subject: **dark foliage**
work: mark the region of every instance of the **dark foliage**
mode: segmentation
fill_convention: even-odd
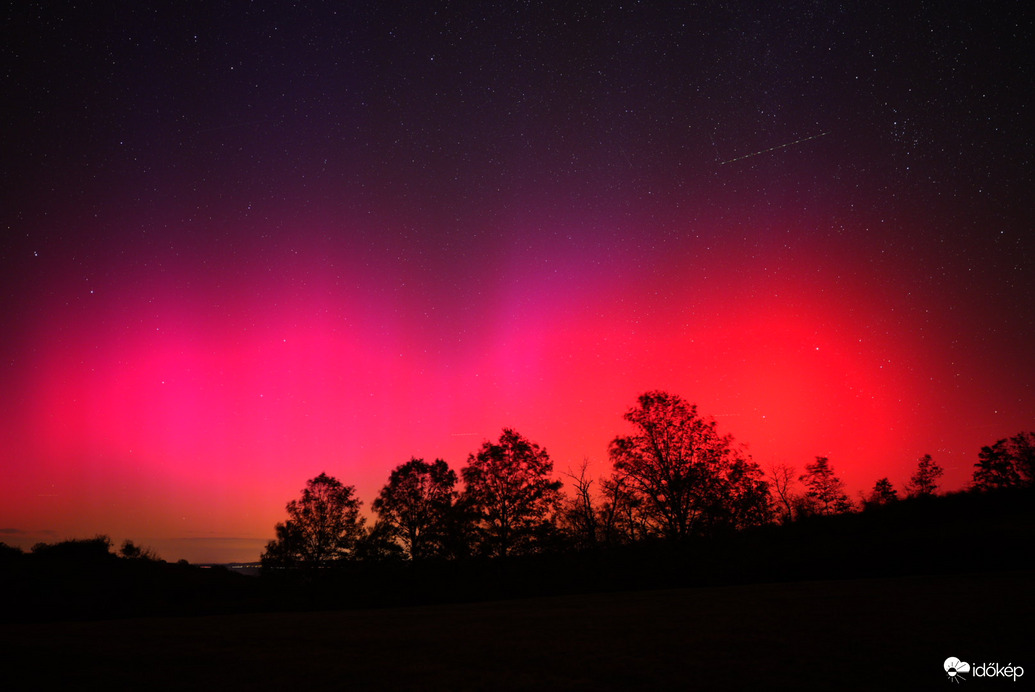
[[[0,567],[7,564],[12,564],[22,559],[23,555],[23,551],[17,547],[8,545],[0,541]]]
[[[555,515],[559,508],[561,482],[550,479],[553,465],[546,451],[511,429],[504,429],[497,443],[486,441],[478,452],[470,456],[462,474],[465,484],[463,499],[475,519],[475,533],[478,553],[498,557],[534,552],[553,539]]]
[[[139,546],[130,540],[125,540],[119,552],[121,556],[128,559],[155,560],[160,559],[156,553],[150,548]]]
[[[395,539],[396,531],[384,521],[376,521],[370,530],[356,541],[353,556],[356,560],[372,562],[382,562],[404,560],[407,556],[402,546]]]
[[[519,597],[709,585],[965,572],[980,570],[1030,569],[1035,566],[1033,553],[1019,548],[1035,540],[1035,491],[1025,488],[906,499],[857,513],[806,517],[786,525],[772,524],[720,535],[691,537],[678,543],[656,539],[576,551],[540,552],[506,559],[340,560],[323,570],[283,569],[264,571],[262,578],[245,577],[223,569],[123,558],[96,546],[84,550],[82,545],[41,547],[30,553],[0,549],[6,585],[20,597],[7,601],[0,617],[6,620],[49,620],[283,610],[318,610],[493,600]],[[971,559],[980,547],[980,565]]]
[[[42,561],[61,562],[80,564],[108,564],[117,557],[112,553],[112,541],[108,536],[100,535],[90,539],[72,539],[53,544],[39,543],[33,546],[32,553]]]
[[[160,560],[118,556],[111,549],[111,540],[104,535],[93,538],[70,540],[52,544],[37,544],[29,554],[9,549],[0,553],[5,589],[18,597],[7,599],[0,613],[0,620],[28,621],[108,618],[150,615],[183,615],[226,612],[245,609],[258,609],[266,601],[260,597],[261,585],[258,580],[241,576],[219,568],[203,568],[186,564],[170,564]]]
[[[884,477],[876,482],[873,489],[868,497],[866,497],[864,502],[867,509],[877,506],[886,505],[899,500],[897,491],[893,486],[888,478]]]
[[[1001,439],[994,444],[981,449],[972,480],[972,488],[983,491],[1022,486],[1029,487],[1035,483],[1035,432],[1023,432],[1010,438]]]
[[[264,567],[277,568],[300,566],[312,569],[325,567],[337,561],[352,557],[358,541],[363,537],[364,520],[359,514],[361,503],[355,496],[355,488],[343,484],[335,478],[323,473],[308,481],[300,499],[289,502],[286,509],[289,516],[288,521],[276,525],[276,539],[268,543],[262,558]]]
[[[806,490],[804,498],[805,502],[801,508],[800,514],[809,515],[827,515],[843,513],[852,510],[852,502],[844,491],[844,484],[834,473],[827,457],[817,456],[815,462],[806,465],[806,473],[799,477]]]
[[[732,437],[718,435],[715,421],[702,418],[696,408],[675,395],[655,391],[643,395],[625,417],[635,428],[635,435],[614,438],[608,450],[615,469],[610,501],[632,500],[637,508],[637,515],[653,532],[673,540],[681,540],[693,535],[703,535],[720,528],[742,528],[766,523],[770,518],[768,486],[760,470],[741,449],[734,446]],[[615,508],[615,516],[629,515]],[[631,524],[638,523],[630,516]]]
[[[943,469],[932,458],[930,454],[925,454],[919,459],[916,473],[912,476],[907,488],[908,495],[917,497],[934,495],[938,487],[937,481],[943,474]]]
[[[629,478],[619,474],[613,474],[611,478],[604,479],[601,485],[603,500],[599,513],[599,522],[602,541],[609,546],[633,543],[651,538],[656,533],[642,498],[632,490]]]
[[[388,481],[372,504],[372,508],[380,517],[374,532],[382,531],[387,540],[397,542],[407,557],[417,560],[443,556],[447,551],[449,527],[456,497],[457,474],[440,458],[431,463],[415,458],[393,470]]]

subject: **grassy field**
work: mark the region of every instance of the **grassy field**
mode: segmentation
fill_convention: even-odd
[[[0,625],[0,643],[6,659],[0,689],[49,688],[56,684],[87,689],[438,689],[447,690],[758,689],[947,689],[941,662],[948,657],[1025,666],[1035,673],[1029,645],[1033,617],[1033,572],[1022,571],[612,593],[470,604],[337,612],[275,613],[81,622]],[[967,680],[980,684],[1006,684],[1003,680]]]

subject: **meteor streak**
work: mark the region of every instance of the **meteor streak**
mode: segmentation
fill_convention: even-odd
[[[724,161],[720,162],[719,165],[730,164],[748,158],[763,154],[812,140],[829,134],[829,131],[823,133],[803,138],[787,143],[762,150],[750,153]]]

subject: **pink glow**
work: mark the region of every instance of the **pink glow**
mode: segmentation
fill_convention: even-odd
[[[894,317],[884,330],[873,327],[888,314],[886,301],[858,269],[811,251],[784,260],[812,266],[817,281],[798,273],[773,274],[761,260],[738,259],[736,246],[713,249],[717,261],[707,276],[687,273],[677,257],[629,275],[587,270],[587,258],[617,269],[620,259],[517,250],[498,267],[478,270],[485,283],[473,304],[439,304],[418,292],[398,291],[399,277],[338,273],[318,248],[301,248],[320,261],[279,263],[273,278],[231,264],[226,285],[193,281],[189,264],[158,280],[134,278],[106,286],[108,296],[80,297],[96,305],[48,306],[38,321],[15,395],[21,403],[2,430],[14,460],[1,497],[6,520],[64,537],[102,532],[153,543],[166,558],[253,559],[304,481],[324,470],[355,486],[368,505],[394,467],[412,456],[441,457],[458,469],[480,442],[510,425],[547,448],[560,471],[590,460],[592,474],[607,474],[606,444],[625,429],[621,416],[643,390],[668,389],[695,402],[764,464],[783,462],[801,468],[816,455],[827,455],[854,493],[867,489],[882,475],[904,485],[919,455],[929,451],[947,467],[945,487],[962,487],[979,446],[1024,427],[1016,418],[995,429],[956,429],[927,403],[940,396],[944,413],[952,413],[952,389],[932,381],[936,357]],[[854,270],[854,281],[830,282],[830,275]],[[440,319],[413,319],[437,311]]]

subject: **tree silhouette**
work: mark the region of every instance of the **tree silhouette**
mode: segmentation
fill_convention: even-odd
[[[475,520],[480,549],[483,553],[502,557],[510,554],[535,551],[538,543],[553,531],[553,517],[559,507],[561,482],[550,479],[553,465],[546,451],[511,429],[504,429],[497,443],[486,441],[478,452],[470,455],[467,466],[461,471],[465,486],[462,505],[470,509]]]
[[[640,395],[637,406],[628,411],[624,418],[636,427],[635,435],[614,438],[608,450],[617,476],[628,493],[639,502],[641,510],[659,534],[673,540],[680,540],[696,533],[704,533],[718,527],[739,527],[763,523],[770,518],[768,487],[759,468],[739,449],[734,447],[732,437],[718,435],[715,420],[706,420],[697,414],[697,408],[675,395],[656,391]]]
[[[161,561],[157,554],[153,550],[149,548],[136,545],[133,541],[126,539],[119,552],[122,557],[128,559],[133,559],[153,561]]]
[[[926,454],[919,458],[917,470],[907,486],[907,493],[913,497],[934,496],[938,486],[937,480],[943,475],[943,470],[932,458],[930,454]]]
[[[290,501],[286,508],[289,517],[287,521],[276,525],[276,538],[268,543],[262,558],[263,566],[289,566],[324,567],[338,560],[351,557],[357,542],[363,535],[364,519],[359,515],[360,501],[356,499],[354,487],[344,485],[334,477],[322,474],[308,481],[300,499]]]
[[[817,456],[815,462],[806,465],[806,473],[798,477],[806,489],[805,497],[808,502],[808,513],[826,515],[846,512],[852,510],[852,502],[844,492],[844,483],[834,474],[827,457]]]
[[[769,485],[774,511],[779,517],[781,523],[789,523],[793,520],[799,500],[791,490],[791,486],[795,483],[795,471],[793,467],[786,464],[777,464],[773,463],[766,474]]]
[[[591,492],[592,480],[586,477],[588,462],[584,460],[577,475],[570,470],[564,474],[572,481],[572,493],[571,497],[565,496],[561,516],[564,528],[574,545],[580,548],[591,547],[597,543],[599,522],[598,511]]]
[[[373,503],[372,508],[378,515],[387,537],[401,543],[406,554],[414,561],[442,554],[447,523],[457,494],[454,489],[457,482],[457,474],[440,458],[429,464],[422,459],[413,458],[392,471],[389,480]]]
[[[866,501],[867,506],[880,506],[889,504],[899,500],[897,491],[893,486],[889,479],[885,477],[878,480]]]
[[[468,494],[461,492],[446,515],[442,526],[441,545],[442,556],[447,558],[458,559],[468,558],[473,554],[478,540],[479,511],[472,504],[472,497]]]
[[[1010,438],[1001,439],[994,444],[981,449],[972,480],[972,488],[979,490],[990,490],[1002,488],[1032,485],[1035,480],[1035,433],[1023,432]]]
[[[353,554],[356,559],[367,562],[385,562],[402,560],[407,556],[403,548],[396,539],[396,530],[383,520],[379,520],[357,540]]]
[[[598,514],[602,540],[609,545],[631,543],[649,537],[655,533],[648,518],[643,510],[644,503],[638,495],[630,491],[629,478],[620,474],[612,474],[612,478],[604,479],[601,484],[602,502]]]
[[[1021,479],[1022,485],[1030,486],[1035,484],[1035,432],[1022,432],[1009,439],[1009,444],[1015,467]]]

